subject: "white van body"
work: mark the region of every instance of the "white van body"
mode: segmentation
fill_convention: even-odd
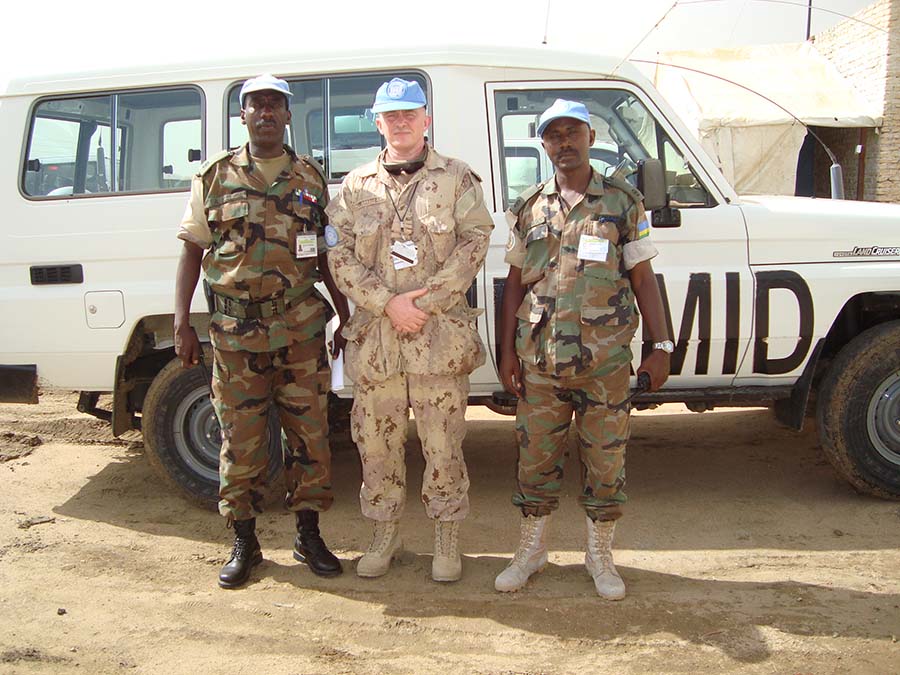
[[[630,64],[594,56],[508,48],[432,48],[298,56],[262,63],[223,62],[91,73],[13,81],[0,100],[0,188],[7,211],[0,236],[0,400],[37,401],[38,388],[82,391],[78,408],[111,420],[115,434],[142,427],[149,455],[165,477],[198,502],[214,501],[218,435],[202,372],[181,370],[171,348],[175,269],[181,243],[174,237],[186,204],[189,178],[206,158],[247,138],[236,118],[237,89],[246,77],[272,71],[294,87],[290,143],[323,163],[333,192],[349,169],[375,156],[382,146],[367,111],[377,84],[396,75],[417,78],[426,90],[433,122],[429,140],[444,154],[464,159],[480,176],[496,225],[485,265],[473,286],[470,302],[486,311],[479,326],[491,358],[471,375],[472,401],[508,409],[513,401],[492,395],[498,390],[495,319],[507,270],[503,261],[508,230],[503,213],[528,176],[547,181],[552,170],[532,130],[537,116],[557,97],[582,99],[591,110],[598,138],[592,156],[601,171],[620,163],[626,175],[643,158],[663,161],[670,206],[654,211],[652,236],[661,254],[652,262],[660,280],[676,346],[670,379],[662,392],[637,398],[640,405],[679,400],[699,411],[718,405],[773,405],[780,419],[800,429],[813,393],[824,450],[840,472],[858,489],[885,496],[900,497],[900,246],[900,206],[808,198],[740,197],[652,85]],[[192,306],[192,321],[204,336],[208,310],[199,288]],[[649,346],[639,331],[633,344],[635,368]],[[99,394],[112,394],[112,410],[97,407]],[[351,386],[336,393],[351,396]]]

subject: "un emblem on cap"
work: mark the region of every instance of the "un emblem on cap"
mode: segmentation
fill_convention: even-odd
[[[406,94],[408,87],[404,81],[398,78],[394,79],[388,83],[386,94],[392,99],[401,99]]]
[[[383,83],[378,89],[371,111],[375,113],[379,113],[397,110],[410,110],[426,106],[426,99],[425,94],[420,84],[413,80],[408,81],[400,78],[394,78],[388,82]]]

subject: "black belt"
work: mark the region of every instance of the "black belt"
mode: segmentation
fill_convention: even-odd
[[[287,310],[295,306],[308,297],[309,293],[286,300],[283,296],[260,302],[246,302],[218,294],[214,294],[216,311],[232,318],[245,319],[253,319],[268,318],[272,316],[284,314]]]

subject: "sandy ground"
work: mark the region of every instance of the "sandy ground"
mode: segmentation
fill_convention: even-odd
[[[223,592],[214,582],[231,544],[220,517],[192,506],[162,486],[143,455],[139,436],[115,441],[104,424],[75,411],[75,395],[47,395],[38,406],[0,405],[0,673],[190,673],[551,675],[597,673],[900,673],[900,504],[856,495],[821,458],[813,431],[797,435],[777,427],[765,409],[725,410],[695,415],[674,404],[636,414],[628,463],[630,502],[617,534],[617,561],[630,593],[620,604],[600,601],[583,566],[584,522],[575,502],[577,467],[570,463],[565,502],[550,525],[551,565],[517,595],[497,595],[491,585],[517,543],[517,513],[510,504],[515,456],[511,419],[472,409],[466,447],[472,481],[472,514],[463,528],[464,579],[446,586],[430,581],[431,528],[417,500],[411,501],[402,525],[407,550],[385,578],[364,581],[353,574],[355,560],[368,543],[369,529],[357,512],[358,460],[348,437],[334,439],[337,504],[323,519],[324,535],[347,568],[343,577],[323,581],[291,559],[292,517],[276,506],[258,520],[265,559],[245,589]],[[414,488],[423,467],[414,436],[407,450]]]

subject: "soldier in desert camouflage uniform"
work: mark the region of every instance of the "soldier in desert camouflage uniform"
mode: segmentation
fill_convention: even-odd
[[[625,587],[612,562],[611,541],[623,501],[625,443],[628,437],[629,406],[627,402],[632,337],[638,324],[635,297],[656,345],[637,371],[649,374],[653,391],[667,380],[672,343],[668,339],[659,289],[649,260],[656,255],[640,193],[623,180],[603,178],[588,162],[595,135],[586,106],[559,99],[540,117],[538,133],[556,172],[554,178],[523,193],[508,213],[511,230],[506,259],[510,267],[501,307],[501,380],[507,390],[518,395],[517,424],[519,490],[512,499],[522,512],[521,540],[513,560],[494,582],[498,591],[515,591],[546,564],[545,526],[549,514],[557,508],[567,450],[567,432],[574,413],[581,467],[582,491],[578,500],[587,513],[588,536],[586,563],[599,595],[610,600],[624,597]]]
[[[185,368],[200,362],[200,343],[189,323],[190,303],[202,266],[215,303],[209,326],[214,358],[212,399],[222,430],[219,509],[236,531],[232,556],[219,575],[219,585],[227,589],[242,585],[263,557],[255,533],[255,515],[260,512],[268,455],[267,415],[272,403],[277,407],[284,434],[284,464],[288,487],[285,504],[296,516],[298,533],[293,556],[321,576],[341,574],[340,561],[328,550],[318,531],[319,512],[327,510],[332,502],[326,398],[330,380],[325,341],[326,303],[313,286],[322,277],[343,321],[349,317],[347,300],[336,290],[326,264],[323,237],[328,190],[320,167],[309,157],[299,157],[283,143],[285,126],[290,119],[288,83],[267,74],[245,81],[240,94],[242,122],[248,126],[249,144],[210,159],[193,181],[190,201],[178,234],[184,243],[176,280],[175,344]],[[335,350],[343,344],[338,332]]]
[[[328,210],[330,224],[325,236],[330,248],[329,263],[337,285],[357,306],[345,330],[347,373],[355,380],[351,430],[360,452],[363,476],[360,498],[363,515],[374,521],[374,540],[356,568],[361,577],[377,577],[387,572],[392,558],[401,547],[398,524],[405,502],[406,485],[404,451],[410,405],[413,409],[426,462],[421,493],[427,515],[436,521],[432,578],[440,582],[460,579],[462,567],[457,544],[459,522],[467,516],[469,482],[462,453],[469,373],[484,362],[485,352],[476,328],[476,311],[467,305],[465,294],[485,258],[493,223],[484,203],[479,177],[464,163],[441,155],[427,145],[424,134],[430,122],[424,94],[417,83],[396,78],[378,90],[372,112],[388,146],[376,160],[349,173]]]

